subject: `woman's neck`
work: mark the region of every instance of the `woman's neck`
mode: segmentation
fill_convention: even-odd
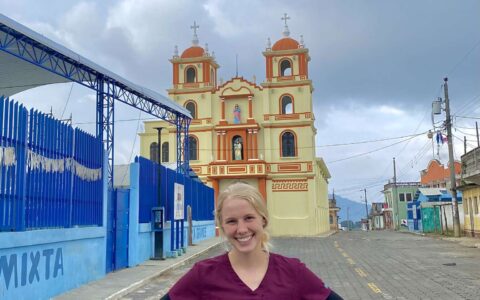
[[[231,264],[238,267],[242,267],[261,266],[268,262],[268,252],[261,249],[256,250],[248,253],[242,253],[235,250],[237,249],[232,249],[228,254]]]

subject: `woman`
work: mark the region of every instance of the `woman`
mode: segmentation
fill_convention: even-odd
[[[261,195],[257,189],[245,183],[238,182],[231,185],[218,196],[218,203],[216,211],[216,221],[223,235],[228,241],[231,247],[230,251],[222,255],[201,261],[195,264],[190,271],[175,284],[164,299],[221,299],[226,300],[251,299],[342,299],[324,285],[323,282],[301,262],[297,259],[285,257],[274,253],[269,252],[269,235],[266,229],[268,222],[268,213]]]

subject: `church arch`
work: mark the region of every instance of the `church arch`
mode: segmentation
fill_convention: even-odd
[[[290,114],[294,113],[294,107],[293,96],[289,94],[283,94],[280,98],[280,113],[283,114]]]
[[[185,108],[189,111],[192,117],[192,119],[197,119],[197,106],[196,102],[192,100],[188,100],[185,104]]]
[[[150,160],[158,163],[158,146],[157,142],[152,142],[150,145]]]
[[[186,83],[195,83],[197,81],[196,74],[196,68],[193,66],[189,66],[186,68],[185,75],[186,79]]]
[[[162,145],[162,162],[169,162],[169,142],[164,142]]]
[[[293,75],[293,65],[291,60],[287,58],[283,58],[279,63],[280,69],[279,67],[280,72],[280,76],[289,76]]]
[[[198,139],[197,137],[193,135],[189,135],[188,139],[189,145],[189,159],[192,160],[198,160],[199,158],[198,151],[199,153],[199,144]]]
[[[242,137],[238,135],[236,135],[232,138],[231,142],[232,154],[232,160],[240,161],[244,159],[244,145]]]

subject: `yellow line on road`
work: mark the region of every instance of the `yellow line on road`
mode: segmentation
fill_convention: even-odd
[[[354,263],[353,259],[349,258],[347,260],[351,265],[355,265],[355,261]]]
[[[347,253],[343,252],[342,251],[342,255],[347,258],[349,257]]]
[[[374,284],[376,283],[368,283],[368,285],[373,292],[375,293],[379,293],[383,292]]]
[[[365,277],[368,275],[360,268],[355,268],[355,270],[360,277]]]

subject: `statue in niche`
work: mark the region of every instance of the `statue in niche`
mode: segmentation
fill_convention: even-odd
[[[243,146],[240,137],[239,137],[235,139],[233,147],[234,149],[234,160],[241,160],[243,159],[242,154],[242,150]]]
[[[241,122],[241,112],[240,108],[238,104],[235,104],[234,110],[233,113],[234,118],[233,121],[234,124],[240,124]]]

